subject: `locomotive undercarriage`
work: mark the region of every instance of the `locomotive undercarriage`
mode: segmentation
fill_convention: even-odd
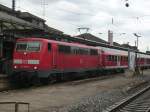
[[[38,85],[39,83],[39,78],[36,74],[35,72],[22,71],[20,72],[14,72],[12,76],[11,74],[10,78],[9,76],[11,84],[16,87],[28,87],[34,85]]]
[[[28,87],[43,84],[45,85],[46,84],[58,82],[65,81],[75,80],[87,78],[96,77],[103,75],[110,74],[123,73],[124,71],[124,69],[96,69],[98,70],[94,69],[96,70],[92,70],[77,72],[63,72],[57,71],[53,72],[47,71],[48,72],[43,71],[45,72],[39,71],[23,71],[13,72],[13,73],[10,77],[10,82],[16,87]],[[45,76],[43,77],[40,76]]]

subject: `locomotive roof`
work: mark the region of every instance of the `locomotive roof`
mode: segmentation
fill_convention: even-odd
[[[72,46],[83,47],[87,48],[88,46],[88,48],[99,49],[97,47],[85,45],[86,44],[76,43],[71,43],[59,41],[46,39],[44,38],[22,38],[17,40],[18,41],[28,41],[26,40],[31,41],[42,41],[56,43],[66,45]]]
[[[26,38],[22,38],[18,39],[18,41],[31,40],[45,41],[49,41],[50,42],[62,44],[72,46],[84,47],[87,48],[87,47],[90,48],[88,47],[95,49],[104,48],[118,50],[125,51],[129,51],[127,50],[134,52],[136,52],[140,54],[150,55],[148,54],[143,52],[139,52],[129,49],[131,50],[127,49],[119,48],[117,46],[117,48],[113,46],[91,46],[79,43],[71,43],[59,41],[47,39],[45,38],[41,38],[37,37],[39,38],[33,37],[32,38],[30,37]]]

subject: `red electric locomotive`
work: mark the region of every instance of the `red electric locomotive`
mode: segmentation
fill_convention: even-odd
[[[23,39],[18,39],[16,43],[16,47],[14,51],[13,64],[13,72],[11,76],[11,77],[15,78],[16,82],[23,83],[35,82],[35,79],[40,78],[42,82],[46,82],[50,79],[51,80],[53,80],[57,78],[61,78],[65,75],[63,74],[71,73],[75,73],[89,71],[95,71],[102,67],[102,55],[101,50],[95,47],[83,45],[75,43],[73,43],[61,42],[52,40],[37,38],[21,38]],[[68,74],[68,76],[70,75],[72,74]]]
[[[29,85],[35,83],[40,79],[42,83],[48,83],[50,79],[52,81],[64,78],[65,77],[73,77],[83,73],[86,74],[97,72],[102,73],[108,73],[105,71],[112,72],[122,72],[126,69],[128,68],[128,63],[130,67],[138,66],[142,68],[149,68],[150,66],[150,55],[149,55],[142,53],[138,53],[130,51],[131,52],[119,49],[115,49],[106,47],[94,47],[81,44],[77,43],[70,43],[51,40],[40,38],[23,38],[17,40],[16,45],[14,52],[13,63],[13,72],[10,76],[12,80],[20,84],[21,83],[22,84]]]

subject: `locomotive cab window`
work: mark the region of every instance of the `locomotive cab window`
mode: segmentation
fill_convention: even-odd
[[[28,42],[27,52],[28,51],[35,51],[35,52],[40,50],[40,43],[38,42]]]
[[[16,45],[16,51],[26,51],[27,47],[27,44],[23,42],[17,42]]]
[[[41,43],[39,42],[17,42],[16,45],[16,51],[23,51],[36,52],[40,51],[40,49]]]

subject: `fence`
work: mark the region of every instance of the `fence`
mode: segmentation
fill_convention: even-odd
[[[10,105],[14,105],[14,109],[13,107],[14,111],[15,112],[21,112],[19,110],[19,106],[22,105],[27,105],[27,109],[27,111],[25,111],[26,109],[23,109],[22,107],[23,112],[31,112],[30,111],[30,103],[20,102],[0,102],[0,106],[3,105],[4,105],[6,106],[6,109],[5,107],[1,108],[0,108],[1,112],[3,108],[4,109],[3,112],[13,112],[13,111],[8,109],[8,107],[9,107],[11,106],[7,106],[6,105]]]

